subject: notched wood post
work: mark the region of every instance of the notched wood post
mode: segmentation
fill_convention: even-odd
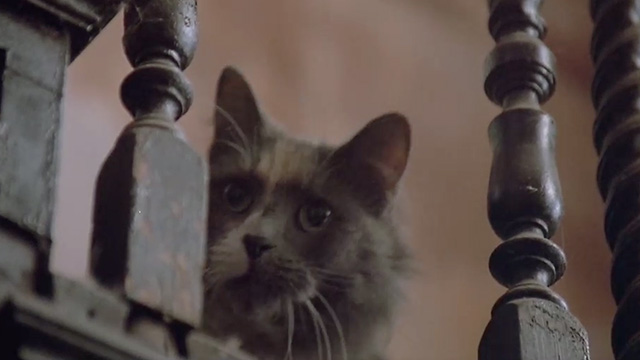
[[[488,196],[489,219],[495,232],[503,241],[491,255],[489,266],[493,277],[509,290],[494,305],[491,320],[484,332],[479,349],[479,360],[539,360],[544,359],[589,360],[587,333],[577,319],[570,313],[564,299],[548,288],[562,277],[566,267],[564,251],[550,240],[556,231],[563,213],[561,191],[554,156],[555,140],[555,125],[552,117],[540,109],[540,105],[549,99],[555,88],[555,57],[542,41],[547,30],[539,12],[542,0],[490,0],[490,12],[489,29],[497,44],[487,59],[486,66],[485,91],[490,100],[503,108],[503,112],[494,119],[488,129],[493,152],[493,157]]]
[[[122,101],[135,120],[125,128],[101,169],[97,183],[92,244],[91,270],[96,279],[103,285],[122,292],[135,308],[144,309],[131,318],[130,330],[148,336],[152,322],[161,327],[164,317],[192,327],[197,327],[200,322],[203,301],[202,278],[205,256],[206,185],[208,173],[203,159],[191,149],[173,123],[188,110],[192,100],[192,92],[190,84],[182,72],[189,64],[195,51],[197,39],[196,0],[137,0],[128,2],[125,9],[125,33],[123,41],[127,57],[135,70],[124,80],[121,89]]]

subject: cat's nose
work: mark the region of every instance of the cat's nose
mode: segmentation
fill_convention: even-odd
[[[252,260],[256,260],[262,256],[266,252],[274,247],[274,245],[268,243],[267,239],[263,237],[259,236],[251,235],[244,235],[243,241],[247,255]]]

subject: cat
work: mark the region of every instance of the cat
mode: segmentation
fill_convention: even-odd
[[[401,114],[390,113],[372,120],[349,141],[338,147],[304,141],[288,136],[263,115],[248,83],[236,68],[226,67],[219,78],[216,99],[215,134],[209,155],[210,172],[207,268],[204,277],[206,295],[203,327],[216,338],[239,338],[242,349],[260,359],[309,360],[331,359],[344,360],[383,360],[390,339],[395,311],[402,296],[402,281],[410,272],[410,252],[393,220],[395,194],[407,164],[410,148],[410,124]]]

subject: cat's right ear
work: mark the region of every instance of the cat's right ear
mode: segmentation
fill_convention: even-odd
[[[227,147],[238,151],[251,153],[262,130],[262,119],[257,102],[248,83],[237,69],[231,67],[225,67],[218,81],[215,112],[215,128],[214,147]]]
[[[386,206],[390,195],[394,193],[407,165],[411,140],[411,129],[409,123],[405,117],[398,113],[389,113],[378,117],[371,121],[350,140],[335,151],[328,162],[339,179],[349,187],[353,195],[366,207],[376,213],[380,213]]]

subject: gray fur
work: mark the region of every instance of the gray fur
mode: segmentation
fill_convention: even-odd
[[[339,147],[315,144],[289,137],[264,119],[246,82],[237,71],[227,67],[222,74],[218,87],[215,139],[210,154],[211,177],[209,223],[209,257],[204,281],[206,289],[204,326],[213,335],[220,338],[239,337],[243,349],[261,359],[338,360],[383,360],[392,329],[394,313],[402,294],[401,282],[408,273],[409,263],[408,249],[401,240],[393,220],[394,193],[407,162],[410,129],[406,120],[400,114],[387,114],[372,121],[350,141]],[[323,229],[306,232],[301,229],[298,218],[301,205],[320,199],[332,209],[332,216]],[[229,182],[239,182],[254,195],[252,205],[242,213],[230,211],[222,195]],[[242,242],[247,235],[265,238],[271,249],[255,260],[250,260]]]

